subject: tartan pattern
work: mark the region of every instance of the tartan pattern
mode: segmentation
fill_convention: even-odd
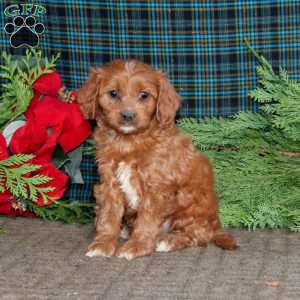
[[[67,87],[77,89],[87,77],[89,68],[94,65],[99,65],[117,58],[136,58],[151,64],[166,71],[170,79],[185,100],[179,113],[179,117],[228,116],[240,110],[257,110],[256,105],[247,96],[248,92],[253,89],[256,83],[255,67],[256,60],[245,47],[244,38],[248,38],[252,46],[267,58],[275,68],[281,66],[287,69],[293,79],[300,79],[300,61],[298,57],[300,25],[300,4],[298,0],[275,1],[271,0],[191,1],[181,0],[141,1],[109,0],[105,1],[85,0],[35,0],[34,3],[44,6],[47,10],[47,14],[37,19],[45,25],[46,31],[41,35],[40,46],[47,56],[58,51],[62,54],[57,66]],[[72,185],[66,195],[67,198],[88,201],[92,195],[92,183],[98,181],[95,163],[88,157],[84,157],[82,164],[83,175],[86,182],[83,186],[79,185]],[[2,29],[11,19],[3,16],[0,20],[0,37],[2,48],[14,54],[22,54],[26,48],[14,49],[10,47],[8,37]],[[0,5],[0,13],[9,5],[19,3],[19,1],[1,0]]]
[[[141,1],[110,0],[104,1],[82,0],[38,0],[33,2],[47,8],[47,14],[37,19],[46,26],[46,31],[41,35],[40,46],[47,55],[58,51],[63,54],[57,66],[68,88],[78,88],[87,77],[90,66],[102,64],[116,58],[136,58],[142,60],[166,71],[170,79],[185,100],[179,113],[181,117],[192,116],[197,117],[221,115],[226,116],[240,110],[256,109],[255,104],[246,96],[256,83],[255,69],[256,60],[247,50],[244,43],[244,37],[248,38],[252,46],[261,53],[276,67],[280,65],[287,69],[295,79],[299,78],[300,64],[298,54],[300,26],[299,13],[300,5],[298,0],[275,1],[271,0],[219,1],[171,1],[167,0],[155,1]],[[25,48],[11,49],[8,36],[0,29],[0,38],[3,48],[15,53],[23,53]],[[20,2],[4,0],[0,2],[0,12],[10,4]],[[0,19],[0,28],[11,19],[4,17]]]

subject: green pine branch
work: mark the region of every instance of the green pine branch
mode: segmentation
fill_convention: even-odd
[[[300,139],[300,83],[290,79],[286,70],[280,68],[278,74],[276,74],[269,62],[262,56],[257,54],[248,43],[248,48],[252,51],[259,60],[260,64],[257,66],[258,82],[258,87],[249,94],[253,99],[261,104],[260,109],[266,113],[269,116],[273,126],[281,131],[288,138],[299,143]]]
[[[245,227],[252,231],[258,228],[286,228],[300,233],[300,161],[299,157],[300,147],[300,83],[290,79],[287,72],[281,68],[277,74],[266,59],[248,45],[249,49],[257,57],[259,64],[257,68],[258,87],[249,94],[253,99],[259,103],[259,112],[241,112],[230,118],[194,119],[182,119],[178,121],[178,125],[184,133],[190,136],[196,147],[205,152],[212,162],[215,169],[216,189],[219,196],[221,221],[225,227]]]
[[[54,201],[50,206],[46,206],[40,207],[30,201],[26,201],[26,208],[33,212],[38,216],[44,219],[55,221],[62,221],[69,224],[78,223],[82,224],[91,223],[95,216],[94,211],[94,204],[90,203],[82,203],[78,201],[73,201],[71,202],[67,201],[62,200],[58,201]]]
[[[50,60],[42,57],[42,52],[32,48],[26,50],[25,56],[13,61],[13,56],[5,52],[2,52],[3,65],[0,65],[0,78],[4,79],[4,82],[1,86],[2,91],[0,97],[0,129],[2,130],[8,124],[24,113],[29,105],[33,96],[32,85],[36,79],[38,79],[41,75],[52,72],[55,67],[55,64],[60,55],[60,53],[51,57]]]
[[[271,131],[270,126],[271,126],[270,121],[265,115],[251,112],[241,112],[230,118],[206,118],[201,120],[190,118],[191,119],[185,118],[178,121],[178,125],[185,134],[190,135],[195,145],[201,150],[224,150],[258,149],[263,152],[269,148],[269,140],[273,138],[273,134],[270,134]]]
[[[0,166],[9,167],[13,167],[17,166],[21,164],[23,164],[33,159],[34,157],[34,155],[32,154],[20,154],[13,156],[9,157],[9,159],[3,160],[0,161]]]
[[[54,178],[44,175],[35,175],[31,176],[31,173],[37,171],[42,167],[39,165],[33,164],[28,162],[35,156],[24,154],[18,154],[10,157],[6,160],[0,161],[0,192],[7,190],[14,196],[18,199],[28,199],[33,202],[37,202],[38,198],[41,197],[46,205],[51,199],[48,194],[49,192],[54,190],[55,188],[51,186],[43,186],[49,182]]]
[[[60,220],[69,223],[90,223],[94,217],[94,204],[88,203],[81,203],[77,201],[69,202],[61,200],[62,201],[57,201],[48,196],[49,192],[54,190],[54,187],[45,184],[51,184],[52,178],[44,175],[35,175],[31,176],[31,173],[39,170],[41,166],[28,162],[35,156],[26,154],[17,154],[19,155],[14,155],[5,160],[0,161],[0,192],[7,190],[19,201],[20,201],[25,209],[33,212],[38,216],[45,219],[54,220]],[[45,206],[40,207],[36,204],[38,197],[43,199]],[[47,205],[51,201],[52,205]]]

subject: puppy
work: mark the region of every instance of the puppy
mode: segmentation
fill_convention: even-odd
[[[93,69],[88,80],[84,84],[78,93],[78,101],[86,118],[96,120],[97,126],[94,136],[97,151],[96,156],[99,166],[101,183],[94,186],[94,193],[96,200],[96,235],[93,242],[89,245],[87,256],[104,256],[109,257],[115,255],[130,260],[134,258],[151,254],[155,251],[172,251],[194,246],[205,246],[211,241],[223,249],[236,249],[237,243],[233,237],[222,230],[218,215],[218,205],[214,189],[213,171],[208,159],[194,148],[189,138],[181,134],[174,124],[175,115],[180,105],[180,97],[162,72],[135,60],[116,60],[100,68]],[[118,243],[122,226],[126,226],[129,237],[128,241],[118,248]]]

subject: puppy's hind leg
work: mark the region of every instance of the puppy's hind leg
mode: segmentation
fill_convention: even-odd
[[[156,244],[156,252],[166,252],[178,250],[183,249],[189,247],[201,246],[206,247],[209,242],[213,236],[212,232],[203,227],[204,228],[196,228],[188,230],[189,231],[184,230],[180,230],[172,231],[171,233],[160,236]]]
[[[208,226],[202,225],[196,223],[186,227],[179,230],[175,230],[170,233],[162,235],[158,238],[156,245],[156,252],[166,252],[178,250],[189,247],[200,246],[207,246],[209,242],[214,242],[216,246],[226,250],[233,250],[239,247],[238,243],[235,240],[232,235],[222,230],[215,231]]]

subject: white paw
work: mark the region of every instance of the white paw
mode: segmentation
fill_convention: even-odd
[[[127,228],[128,227],[123,227],[120,232],[120,237],[123,239],[128,239],[129,237],[129,232]]]
[[[123,252],[117,255],[119,258],[124,258],[128,260],[129,261],[133,259],[134,257],[135,256],[131,253],[125,252]]]
[[[98,249],[94,249],[96,250],[91,250],[86,253],[85,255],[89,257],[95,257],[99,256],[106,257],[110,257],[110,255],[108,255],[102,251]]]
[[[159,252],[169,252],[171,249],[170,245],[165,241],[161,241],[157,243],[156,246],[156,251]]]

